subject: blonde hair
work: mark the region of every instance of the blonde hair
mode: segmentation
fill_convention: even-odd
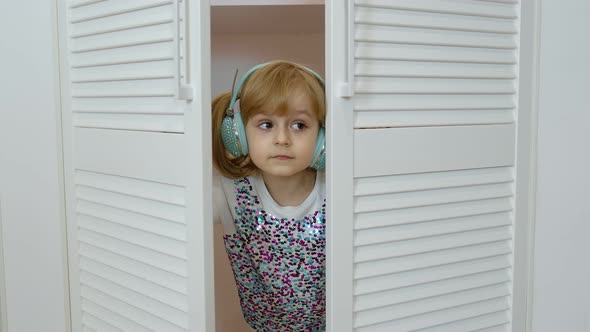
[[[323,82],[303,66],[289,61],[280,60],[271,62],[252,73],[247,79],[239,92],[239,103],[241,115],[245,126],[251,117],[259,113],[285,114],[289,111],[288,106],[289,96],[298,89],[309,96],[313,107],[312,112],[316,114],[321,126],[325,127],[325,95]],[[215,97],[212,102],[212,123],[213,159],[214,165],[219,172],[226,177],[235,179],[254,174],[259,170],[251,161],[242,166],[247,157],[229,158],[221,138],[221,125],[231,99],[231,92],[225,92]]]

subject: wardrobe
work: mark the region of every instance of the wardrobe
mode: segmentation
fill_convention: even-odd
[[[242,74],[255,64],[278,58],[303,63],[325,76],[327,100],[327,319],[328,331],[523,331],[527,300],[529,199],[528,183],[530,119],[530,50],[522,47],[532,35],[524,7],[518,0],[179,0],[59,0],[58,16],[70,295],[72,331],[216,331],[215,287],[225,287],[215,269],[224,253],[214,255],[215,231],[212,221],[211,100],[218,93],[230,90],[236,68]]]

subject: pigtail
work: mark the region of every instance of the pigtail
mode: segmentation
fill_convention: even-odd
[[[213,160],[214,166],[223,176],[234,179],[242,178],[243,177],[254,174],[257,169],[253,163],[248,159],[250,158],[244,156],[235,158],[230,155],[226,150],[222,141],[221,130],[222,122],[225,116],[225,113],[231,100],[231,92],[227,92],[219,95],[212,100],[212,140]]]

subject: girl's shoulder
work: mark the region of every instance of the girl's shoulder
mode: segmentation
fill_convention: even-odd
[[[228,193],[235,193],[235,188],[242,187],[247,187],[252,186],[252,185],[255,181],[255,176],[249,176],[241,178],[236,179],[230,178],[223,176],[219,175],[221,187]]]
[[[318,170],[317,173],[317,181],[321,190],[321,192],[324,196],[325,194],[325,183],[326,185],[325,176],[325,171],[323,170]]]

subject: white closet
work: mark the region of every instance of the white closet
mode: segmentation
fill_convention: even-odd
[[[328,105],[327,133],[328,147],[328,331],[513,331],[515,308],[522,304],[524,294],[513,298],[515,277],[520,271],[514,265],[516,183],[519,84],[520,6],[517,0],[399,0],[301,1],[211,1],[165,0],[63,0],[59,2],[59,21],[72,321],[74,331],[214,331],[213,292],[213,229],[211,222],[210,100],[213,95],[230,89],[236,66],[242,74],[254,64],[277,58],[294,60],[326,74]]]

